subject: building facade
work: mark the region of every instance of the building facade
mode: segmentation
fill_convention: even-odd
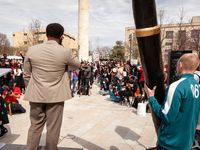
[[[46,32],[46,27],[42,27],[42,29],[37,31],[27,31],[13,32],[13,47],[18,48],[25,49],[29,49],[27,48],[33,45],[39,44],[44,42],[47,41]],[[65,47],[69,47],[77,58],[78,54],[78,39],[72,35],[71,35],[65,31],[64,32],[64,38],[62,42],[63,46]]]
[[[192,18],[191,23],[182,23],[174,24],[162,25],[161,28],[161,35],[160,33],[161,39],[161,47],[163,58],[164,63],[166,63],[168,59],[168,52],[172,50],[191,50],[195,53],[199,54],[200,47],[199,42],[200,34],[200,16],[196,16]],[[139,52],[136,38],[135,33],[135,27],[127,27],[125,30],[125,59],[129,59],[130,57],[130,50],[131,52],[131,58],[135,59],[139,59]],[[132,39],[130,43],[130,39],[130,38],[132,35]],[[131,43],[131,51],[130,49],[130,45]]]

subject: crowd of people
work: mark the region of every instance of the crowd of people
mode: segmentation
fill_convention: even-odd
[[[144,76],[141,64],[140,63],[131,65],[130,61],[118,60],[108,60],[93,62],[82,61],[79,69],[73,71],[69,66],[68,70],[70,82],[71,95],[73,96],[76,92],[81,95],[90,95],[90,91],[95,79],[100,88],[100,94],[104,96],[106,95],[110,95],[110,100],[116,102],[123,104],[127,101],[127,106],[130,106],[130,102],[129,97],[136,97],[139,95],[144,96]],[[23,64],[24,58],[22,54],[20,53],[22,60],[12,60],[8,59],[6,54],[3,54],[0,60],[0,68],[10,68],[10,72],[0,77],[0,92],[8,110],[10,115],[16,112],[26,113],[26,111],[17,99],[19,99],[21,95],[25,94],[25,86],[23,76]]]
[[[24,94],[25,90],[25,87],[23,77],[23,60],[17,60],[8,59],[6,54],[2,54],[4,55],[0,58],[0,68],[6,68],[8,69],[8,73],[1,75],[0,80],[0,90],[1,100],[1,104],[5,104],[7,110],[11,116],[14,113],[25,113],[26,111],[24,107],[20,104],[18,100],[22,94]],[[1,121],[0,124],[1,132],[0,137],[3,137],[8,131],[4,126],[3,124],[8,123],[8,121],[6,122]],[[5,119],[6,117],[6,112],[3,112]],[[20,52],[20,54],[22,57],[23,58],[23,55]]]
[[[72,70],[70,67],[68,71],[69,73],[71,93],[73,97],[77,90],[77,94],[84,95],[90,95],[90,89],[91,89],[95,79],[100,88],[100,94],[104,96],[106,95],[110,95],[110,100],[119,103],[123,105],[125,104],[129,107],[131,106],[130,99],[128,98],[132,97],[136,98],[139,94],[142,97],[144,97],[144,76],[142,66],[140,62],[136,64],[131,64],[129,60],[128,61],[122,60],[114,60],[106,59],[108,60],[104,60],[96,62],[90,62],[82,61],[81,63],[81,67],[76,70]]]

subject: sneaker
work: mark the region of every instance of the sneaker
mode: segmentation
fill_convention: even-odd
[[[1,129],[0,136],[0,138],[3,138],[8,131],[7,128],[3,127],[5,128]]]

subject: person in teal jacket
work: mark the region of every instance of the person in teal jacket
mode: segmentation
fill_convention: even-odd
[[[118,93],[119,92],[121,88],[121,84],[118,82],[117,84],[113,84],[112,87],[112,91],[111,89],[109,90],[110,98],[111,100],[117,103],[118,103],[122,100],[121,99]]]
[[[197,56],[193,54],[185,54],[177,61],[177,75],[179,76],[179,80],[169,85],[166,91],[166,95],[162,106],[158,103],[154,96],[156,88],[155,86],[152,90],[148,88],[145,83],[145,90],[147,94],[149,102],[153,110],[156,114],[161,120],[160,127],[158,133],[158,143],[157,150],[191,150],[193,144],[195,132],[197,126],[199,114],[200,106],[200,91],[199,85],[194,79],[194,74],[193,74],[195,70],[199,64],[199,60]]]

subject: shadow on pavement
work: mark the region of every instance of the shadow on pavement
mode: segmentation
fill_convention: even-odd
[[[119,126],[117,126],[115,130],[115,132],[125,140],[137,141],[139,144],[140,145],[144,147],[146,150],[146,147],[142,144],[139,142],[138,141],[138,140],[140,137],[137,133],[133,132],[130,128]],[[128,142],[127,144],[129,145]]]
[[[24,145],[10,144],[6,144],[6,146],[5,146],[0,150],[26,150],[26,146]],[[76,148],[69,148],[59,147],[58,150],[82,150],[84,149]],[[38,150],[46,150],[46,147],[44,146],[40,146],[39,145]]]
[[[11,127],[10,129],[9,125],[4,125],[6,129],[7,127],[8,131],[5,135],[0,141],[2,143],[11,144],[21,135],[19,134],[12,134]]]
[[[84,148],[90,150],[106,150],[102,148],[95,144],[90,142],[90,141],[85,140],[79,137],[75,137],[77,138],[72,139],[73,141],[79,144]]]
[[[113,146],[112,147],[111,145],[110,150],[119,150],[117,147]]]

